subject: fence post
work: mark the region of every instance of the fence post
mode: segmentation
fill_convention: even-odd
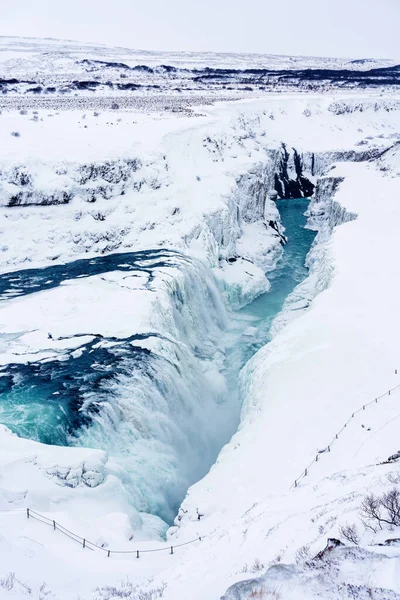
[[[31,510],[29,508],[26,509],[27,517],[29,520],[30,514],[29,510]]]
[[[171,546],[170,553],[172,556],[173,552],[173,546]]]
[[[199,535],[199,540],[201,543],[202,540],[200,536]]]
[[[108,550],[107,555],[107,557],[110,557],[110,550]]]
[[[386,394],[390,396],[392,391],[397,390],[400,386],[400,385],[393,387],[393,390],[389,389],[386,393],[381,396],[374,399],[375,403],[378,403],[378,399],[383,398]],[[303,473],[299,478],[300,480],[304,477],[308,475],[308,468],[306,468]],[[367,405],[369,406],[374,401],[371,401],[361,407],[365,411]],[[354,418],[356,413],[357,413],[362,409],[358,409],[358,410],[352,413],[351,418]],[[295,480],[293,485],[291,486],[296,488],[298,484],[297,480]],[[319,457],[317,454],[313,462],[318,462]],[[326,449],[328,452],[332,452],[329,444]],[[343,429],[346,428],[348,423],[350,423],[350,418],[348,422],[344,424]],[[335,439],[331,443],[338,439],[338,434],[335,434]],[[399,370],[395,369],[396,376]],[[171,546],[171,554],[173,553],[173,549]],[[341,429],[339,433],[341,433]]]
[[[84,540],[83,538],[83,548],[85,548],[86,542],[85,538]]]
[[[54,519],[53,522],[53,529],[56,530],[56,523]]]
[[[139,551],[138,549],[137,551],[136,558],[139,559],[140,558]]]

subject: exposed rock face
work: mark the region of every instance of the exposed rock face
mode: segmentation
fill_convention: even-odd
[[[273,176],[273,186],[279,198],[284,199],[288,199],[313,196],[316,187],[312,180],[324,174],[329,167],[336,162],[341,162],[345,161],[356,162],[370,161],[379,158],[382,154],[381,148],[371,148],[363,150],[348,150],[316,153],[312,152],[299,153],[295,148],[288,149],[284,142],[280,150],[271,150],[269,154],[275,166],[275,170]]]
[[[281,229],[278,224],[277,221],[271,220],[268,221],[268,226],[274,229],[277,233],[280,239],[280,241],[281,245],[285,245],[287,243],[287,239],[285,235],[282,234]]]
[[[328,555],[334,548],[342,547],[346,546],[341,541],[335,538],[328,538],[326,547],[322,550],[315,556],[313,560],[322,560],[326,559]]]
[[[304,174],[304,169],[303,158],[294,147],[291,152],[287,150],[286,144],[282,144],[281,150],[275,152],[275,159],[277,163],[277,169],[274,176],[274,188],[280,198],[285,199],[305,197],[311,197],[314,191],[315,186]]]

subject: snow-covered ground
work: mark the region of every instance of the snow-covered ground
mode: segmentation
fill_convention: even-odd
[[[317,185],[308,210],[308,226],[319,231],[308,257],[309,276],[292,292],[272,326],[273,340],[254,355],[241,372],[238,398],[243,400],[239,429],[224,446],[209,473],[191,486],[165,542],[161,520],[133,501],[125,463],[99,449],[53,446],[19,438],[2,426],[0,434],[0,597],[104,600],[114,597],[179,600],[272,598],[374,598],[388,600],[400,597],[400,545],[375,545],[398,535],[396,528],[373,531],[363,526],[358,512],[367,493],[383,494],[399,484],[398,462],[386,460],[398,451],[399,387],[351,417],[353,412],[400,384],[398,298],[399,289],[400,95],[380,91],[319,95],[290,93],[197,107],[190,115],[113,109],[96,114],[80,111],[4,110],[0,116],[0,191],[1,269],[5,276],[0,313],[2,365],[56,361],[72,352],[78,354],[100,337],[111,345],[136,333],[135,345],[193,370],[184,376],[197,399],[195,370],[201,371],[201,390],[211,390],[204,412],[183,404],[181,414],[193,416],[181,468],[195,464],[190,456],[211,445],[218,454],[218,433],[226,426],[224,445],[237,424],[223,422],[229,405],[221,369],[228,320],[235,320],[235,311],[269,289],[268,275],[282,254],[282,225],[269,191],[308,181]],[[96,259],[111,252],[127,253],[154,249],[180,252],[187,257],[187,267],[159,265],[150,278],[139,269],[128,274],[121,269],[79,278],[28,295],[22,287],[21,269],[55,266],[82,258]],[[86,548],[46,524],[25,516],[27,506],[106,550]],[[356,548],[343,538],[341,526],[355,523],[360,547]],[[337,547],[312,560],[330,537],[341,538],[349,547]],[[157,413],[164,442],[170,431],[165,411]],[[182,289],[187,309],[178,315],[174,301]],[[10,66],[19,50],[17,40],[6,57]],[[162,446],[167,467],[176,459]],[[204,432],[203,447],[198,441],[196,427]],[[132,554],[107,554],[108,550],[125,550]],[[131,405],[125,396],[121,411]],[[303,478],[304,469],[318,456]]]

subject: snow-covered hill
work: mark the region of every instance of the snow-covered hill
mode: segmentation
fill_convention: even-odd
[[[194,97],[203,102],[218,99],[234,99],[240,97],[250,97],[267,91],[304,90],[330,90],[336,88],[375,88],[384,86],[388,89],[397,89],[400,84],[399,67],[391,60],[318,58],[263,55],[206,54],[146,52],[54,40],[0,38],[0,89],[3,95],[0,105],[10,106],[15,95],[20,96],[17,101],[21,107],[23,99],[33,97],[45,104],[57,100],[60,107],[71,106],[75,98],[100,97],[104,103],[109,96],[114,98],[129,95],[129,101],[137,107],[143,104],[147,106],[160,101],[163,94],[169,97],[162,102],[163,109],[171,108],[171,97],[176,100],[175,110],[193,104]]]
[[[370,58],[355,57],[346,59],[313,57],[268,55],[260,54],[246,54],[199,52],[163,52],[136,50],[124,48],[114,48],[109,46],[65,40],[32,38],[24,38],[0,36],[0,44],[2,55],[2,63],[12,69],[19,64],[24,71],[32,73],[35,69],[44,70],[48,67],[43,62],[44,56],[50,61],[59,59],[58,70],[62,70],[66,64],[72,66],[80,58],[109,61],[128,61],[131,67],[143,64],[153,67],[167,64],[176,67],[188,69],[211,67],[228,69],[233,68],[239,69],[254,68],[285,69],[310,69],[314,68],[367,70],[371,68],[386,67],[394,65],[394,61]],[[61,59],[64,54],[65,63]]]
[[[333,93],[286,92],[214,104],[201,105],[190,89],[188,109],[176,111],[133,110],[127,89],[117,107],[93,110],[86,92],[62,111],[60,89],[54,92],[58,108],[45,108],[41,98],[4,94],[0,119],[0,256],[1,390],[0,429],[0,597],[105,600],[115,597],[176,600],[319,598],[400,598],[399,551],[397,527],[360,517],[363,501],[371,492],[377,498],[399,486],[398,449],[398,286],[400,159],[400,96],[392,89],[340,91],[332,81]],[[115,75],[127,67],[104,65],[112,60],[134,67],[145,62],[159,78],[165,56],[50,41],[2,39],[2,74],[33,80],[76,81],[89,69],[103,77],[107,70]],[[277,298],[278,271],[301,250],[294,246],[274,198],[310,197],[306,225],[317,233],[305,265]],[[183,70],[213,68],[265,68],[266,57],[169,55],[168,64]],[[270,69],[346,69],[351,65],[340,60],[268,58]],[[355,63],[353,72],[391,65]],[[27,507],[43,516],[45,522],[26,517]],[[340,538],[346,547],[331,542],[323,552],[328,538]],[[352,543],[343,533],[352,530]]]

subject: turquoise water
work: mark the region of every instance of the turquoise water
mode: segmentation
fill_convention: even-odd
[[[275,202],[279,211],[288,242],[284,247],[282,255],[275,269],[267,275],[272,287],[269,292],[258,297],[250,304],[244,307],[237,315],[238,319],[233,328],[233,338],[229,353],[229,378],[234,384],[235,375],[255,353],[260,348],[270,341],[270,331],[272,322],[282,309],[286,299],[296,286],[307,277],[308,271],[305,265],[306,258],[315,237],[316,232],[304,228],[307,219],[304,213],[308,207],[309,199],[302,199],[279,200]]]
[[[123,339],[105,338],[96,334],[91,342],[81,343],[79,355],[66,352],[63,360],[50,360],[27,364],[9,364],[0,370],[0,421],[21,436],[55,445],[79,445],[103,448],[117,461],[125,475],[125,484],[132,498],[132,504],[141,511],[159,515],[165,521],[171,523],[188,487],[203,476],[214,462],[220,450],[237,428],[240,412],[238,384],[240,370],[259,348],[269,342],[271,322],[281,310],[286,298],[307,275],[305,260],[316,233],[304,228],[307,199],[276,201],[288,240],[275,270],[267,274],[272,289],[232,316],[228,331],[221,325],[225,318],[214,285],[204,267],[179,254],[166,250],[152,250],[85,259],[41,269],[30,269],[6,274],[0,278],[0,301],[54,288],[64,281],[120,270],[146,273],[150,287],[159,267],[186,270],[185,286],[171,292],[181,333],[181,344],[175,348],[176,364],[131,343],[147,337],[161,337],[156,331]],[[225,359],[222,374],[225,383],[221,387],[207,367],[213,361],[213,348],[220,344],[220,338],[225,340]],[[164,345],[172,343],[165,338]]]

